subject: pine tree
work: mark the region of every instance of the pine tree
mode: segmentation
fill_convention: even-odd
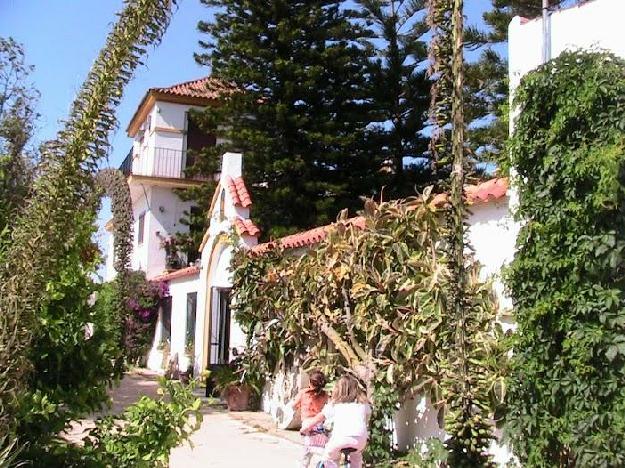
[[[367,93],[370,46],[365,40],[367,33],[356,17],[356,12],[346,7],[346,2],[322,0],[276,0],[269,2],[252,2],[245,0],[202,0],[205,5],[215,8],[213,21],[200,21],[198,28],[211,39],[199,42],[203,51],[195,56],[199,63],[211,66],[213,76],[236,85],[239,90],[216,108],[207,109],[202,120],[204,128],[213,130],[226,142],[207,151],[202,159],[215,161],[226,149],[244,153],[245,177],[253,198],[252,216],[267,236],[279,236],[292,231],[333,222],[343,207],[354,211],[361,206],[360,196],[374,196],[379,192],[382,155],[367,148],[366,128],[370,121],[371,100]]]
[[[376,59],[372,61],[371,85],[374,110],[372,117],[376,123],[369,135],[372,150],[384,156],[387,179],[385,183],[384,196],[387,200],[415,194],[415,188],[433,182],[432,168],[427,151],[427,139],[422,132],[427,124],[427,113],[430,97],[430,84],[424,64],[428,57],[427,45],[424,36],[429,28],[426,21],[424,0],[359,0],[365,17],[372,25],[372,44],[376,52]]]

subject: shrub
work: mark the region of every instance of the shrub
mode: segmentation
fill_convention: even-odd
[[[119,318],[108,314],[91,305],[91,298],[98,287],[93,280],[100,258],[97,246],[92,243],[91,237],[95,230],[93,213],[83,213],[74,227],[76,231],[76,242],[62,247],[64,251],[57,274],[50,277],[46,285],[45,298],[36,315],[38,323],[33,339],[29,358],[33,365],[33,371],[29,377],[27,390],[20,397],[18,431],[22,443],[30,444],[25,453],[26,458],[41,449],[73,420],[98,409],[109,402],[107,391],[121,376],[121,354],[118,341],[119,331]]]
[[[144,396],[137,402],[129,406],[120,414],[105,417],[96,421],[96,427],[77,445],[68,444],[60,440],[54,441],[37,459],[38,466],[89,467],[112,467],[123,468],[146,467],[167,467],[171,450],[188,439],[194,431],[198,429],[202,421],[201,401],[193,396],[193,384],[188,386],[162,379],[161,397],[156,400]]]
[[[370,441],[366,457],[377,462],[391,457],[390,436],[387,423],[406,394],[426,393],[437,408],[449,414],[448,427],[465,416],[451,411],[449,403],[454,397],[460,378],[449,363],[449,349],[456,344],[445,290],[449,281],[448,261],[444,253],[446,224],[426,193],[425,199],[377,204],[367,200],[364,216],[356,220],[340,219],[318,246],[302,255],[287,255],[276,248],[259,257],[243,251],[234,256],[234,314],[248,334],[249,344],[243,358],[244,368],[263,376],[270,376],[278,363],[292,361],[295,356],[306,355],[305,366],[323,367],[329,375],[347,371],[360,378],[374,404]],[[492,439],[489,402],[489,392],[499,377],[490,357],[496,345],[498,335],[494,321],[496,309],[490,286],[477,280],[474,262],[467,260],[474,267],[467,288],[467,304],[472,314],[466,320],[467,371],[477,412],[487,430],[471,426],[469,431],[456,430],[466,444]]]

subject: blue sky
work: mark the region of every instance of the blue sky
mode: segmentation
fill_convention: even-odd
[[[41,115],[34,140],[35,145],[54,137],[60,126],[59,122],[66,117],[70,106],[115,20],[115,13],[123,7],[123,0],[0,0],[0,36],[11,36],[25,47],[27,62],[36,67],[32,76],[33,84],[41,93],[38,110]],[[193,58],[193,53],[198,50],[197,42],[201,38],[196,26],[199,19],[207,20],[211,17],[210,10],[201,4],[199,0],[179,0],[179,6],[160,46],[150,51],[145,64],[136,71],[134,79],[125,90],[123,100],[117,111],[119,128],[111,137],[112,148],[109,157],[109,166],[118,167],[132,145],[124,130],[142,97],[148,88],[168,85],[205,76],[208,70],[197,65]],[[467,0],[466,5],[467,24],[479,24],[482,11],[489,6],[490,0]],[[100,215],[100,226],[111,214],[106,203]],[[99,232],[100,242],[103,233]]]

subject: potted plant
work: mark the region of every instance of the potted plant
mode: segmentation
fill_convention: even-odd
[[[210,373],[214,383],[214,387],[216,391],[220,392],[221,398],[225,400],[229,411],[247,411],[251,409],[253,400],[257,390],[256,385],[248,379],[244,379],[245,375],[239,367],[236,362],[227,365],[221,366]]]

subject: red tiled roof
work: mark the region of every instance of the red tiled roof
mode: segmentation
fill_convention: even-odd
[[[260,233],[260,229],[254,224],[252,220],[249,219],[245,219],[238,217],[234,219],[235,229],[239,235],[249,234],[251,236],[256,236]]]
[[[306,247],[320,243],[327,235],[330,230],[336,223],[319,227],[309,230],[284,237],[268,243],[259,244],[251,248],[251,252],[260,254],[279,246],[285,249],[292,249]],[[509,185],[508,178],[495,178],[488,181],[475,185],[467,185],[465,189],[468,204],[484,203],[502,198],[506,196]],[[450,196],[445,193],[435,195],[431,202],[432,206],[439,207],[445,204]],[[342,223],[355,226],[359,228],[364,228],[366,218],[359,216],[347,220]]]
[[[509,185],[508,178],[495,178],[476,185],[469,185],[465,186],[465,190],[466,200],[469,205],[480,203],[484,203],[502,198],[506,196]],[[449,194],[445,193],[441,193],[434,196],[434,197],[431,203],[435,206],[440,206],[446,203],[449,198]]]
[[[152,281],[168,281],[181,278],[195,275],[199,274],[200,268],[196,266],[193,266],[181,269],[166,274],[160,275],[152,279]]]
[[[213,77],[202,78],[177,84],[163,88],[151,88],[150,90],[158,93],[167,94],[178,96],[213,99],[216,99],[223,95],[232,93],[233,87]]]
[[[279,246],[285,249],[295,249],[315,245],[325,239],[328,233],[337,223],[315,228],[302,232],[286,236],[271,242],[262,244],[252,247],[251,251],[254,253],[262,253]],[[348,226],[355,226],[361,229],[365,226],[365,218],[361,216],[348,219],[342,223]]]
[[[226,182],[228,190],[233,200],[234,206],[240,206],[244,208],[248,207],[252,205],[252,201],[244,181],[242,177],[238,177],[234,179],[231,177],[227,177]]]

